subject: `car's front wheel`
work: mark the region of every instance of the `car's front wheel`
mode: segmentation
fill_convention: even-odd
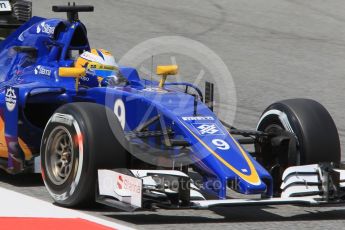
[[[57,204],[68,207],[84,206],[94,201],[97,175],[97,169],[124,168],[127,166],[127,153],[125,149],[126,141],[120,123],[112,111],[100,105],[92,103],[74,103],[65,105],[60,108],[53,114],[46,127],[42,138],[41,151],[41,163],[43,179],[47,189]]]
[[[282,174],[285,169],[290,166],[321,163],[328,162],[332,162],[337,166],[340,162],[340,143],[337,128],[329,112],[319,103],[313,100],[307,99],[290,99],[277,102],[269,106],[263,113],[257,126],[257,130],[269,133],[280,133],[285,132],[292,140],[295,146],[289,146],[296,149],[296,154],[292,160],[290,156],[285,154],[287,151],[282,152],[273,150],[271,145],[256,145],[257,159],[266,169],[270,171],[273,177],[276,193],[279,189]]]

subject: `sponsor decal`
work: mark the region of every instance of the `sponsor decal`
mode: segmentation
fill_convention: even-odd
[[[220,139],[214,139],[212,140],[212,144],[214,144],[218,149],[222,150],[226,150],[230,149],[230,145],[224,140]]]
[[[193,116],[189,117],[183,117],[181,118],[185,121],[202,121],[213,120],[215,119],[211,116]]]
[[[126,111],[124,103],[122,100],[123,99],[117,99],[114,104],[114,112],[118,119],[121,125],[122,129],[124,129],[126,125]]]
[[[104,60],[101,57],[89,52],[84,52],[84,53],[80,55],[80,57],[85,59],[89,61],[96,62],[101,62]]]
[[[35,69],[34,71],[36,75],[43,75],[50,76],[51,74],[51,70],[44,67],[40,65],[38,65]]]
[[[141,187],[139,183],[138,185],[136,178],[134,178],[135,180],[132,179],[132,177],[126,177],[120,174],[119,174],[116,179],[115,186],[115,190],[114,188],[115,193],[121,196],[131,196],[131,194],[140,194],[141,192]]]
[[[6,108],[7,106],[8,111],[10,111],[10,112],[14,110],[16,105],[17,99],[16,101],[17,97],[15,93],[15,90],[11,87],[7,89],[5,98],[6,104]]]
[[[155,87],[151,87],[153,88],[146,88],[141,91],[149,92],[153,92],[161,94],[164,94],[170,92],[166,90],[161,88]]]
[[[121,175],[120,176],[119,174],[118,179],[116,184],[117,188],[118,189],[122,190],[123,188],[123,179]]]
[[[12,8],[9,2],[10,1],[0,1],[0,12],[8,12],[12,11]]]
[[[130,204],[137,207],[142,207],[142,180],[138,178],[110,170],[98,170],[99,192],[100,195],[111,196],[122,202]]]
[[[90,81],[90,78],[85,76],[84,76],[80,78],[82,81]]]
[[[42,33],[50,35],[54,34],[55,28],[56,27],[53,27],[48,24],[45,23],[47,22],[43,22],[38,25],[36,30],[37,34]]]
[[[194,123],[196,124],[192,124],[198,131],[200,135],[222,135],[224,134],[220,129],[215,123]]]

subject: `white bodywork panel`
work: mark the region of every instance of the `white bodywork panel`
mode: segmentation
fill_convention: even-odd
[[[142,180],[137,178],[120,173],[110,170],[98,170],[98,176],[99,194],[101,195],[114,197],[118,200],[136,207],[142,207]]]

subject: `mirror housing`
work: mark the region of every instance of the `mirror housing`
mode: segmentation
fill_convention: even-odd
[[[78,78],[82,77],[86,75],[86,69],[84,68],[68,67],[60,67],[59,70],[59,76],[62,77],[71,77]]]
[[[159,84],[159,88],[163,88],[168,75],[176,75],[178,72],[178,66],[176,65],[169,65],[167,66],[157,66],[156,70],[156,74],[159,75],[161,75],[161,79]]]
[[[61,77],[69,77],[76,78],[76,84],[75,86],[77,92],[78,90],[79,84],[79,80],[80,78],[85,76],[86,74],[86,70],[85,68],[67,67],[60,67],[58,71],[58,75]]]
[[[156,70],[156,74],[159,75],[176,75],[178,72],[178,66],[176,65],[169,65],[167,66],[157,66]]]

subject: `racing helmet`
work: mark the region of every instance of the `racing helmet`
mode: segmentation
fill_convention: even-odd
[[[76,59],[75,63],[75,67],[81,67],[85,68],[97,76],[103,78],[115,75],[115,76],[119,74],[118,73],[119,68],[116,62],[114,57],[109,51],[102,49],[93,49],[89,52],[90,51],[85,51]]]

